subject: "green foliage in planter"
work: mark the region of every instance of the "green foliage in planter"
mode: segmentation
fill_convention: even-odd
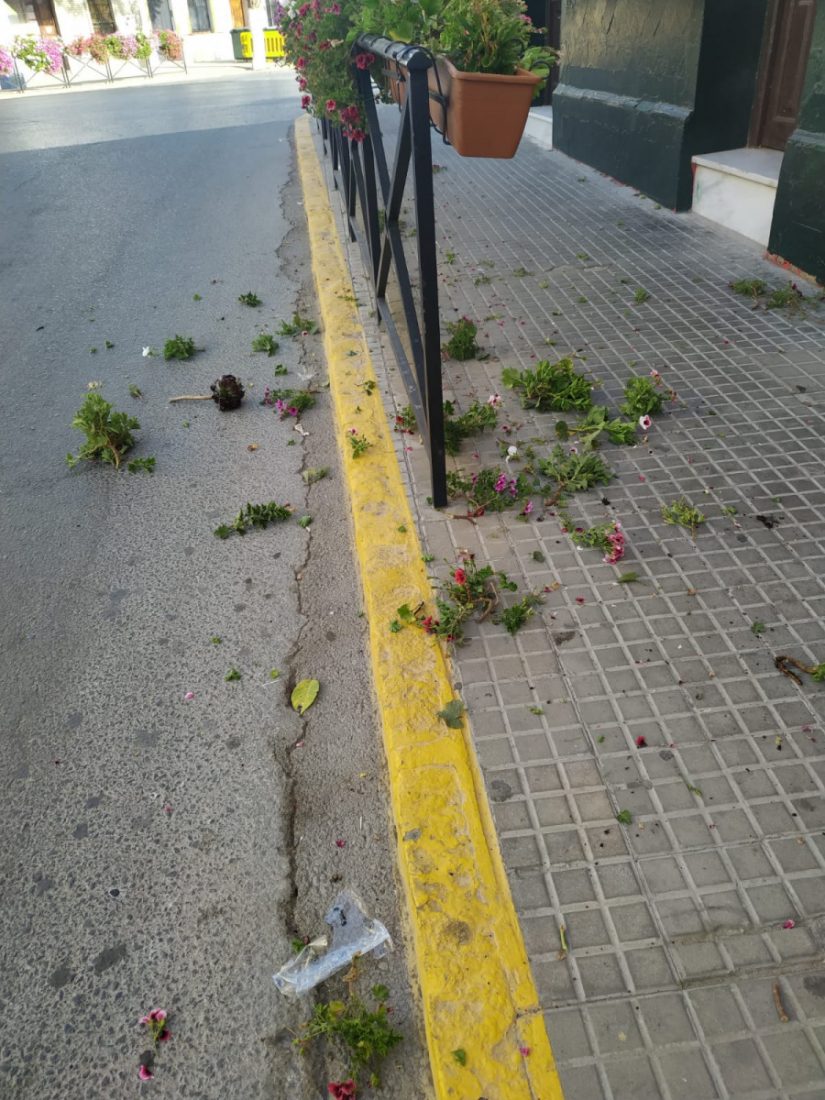
[[[524,19],[527,9],[522,0],[450,0],[443,5],[437,43],[437,51],[446,56],[459,69],[466,72],[511,75],[515,73],[530,45],[530,40],[535,29],[530,21]]]
[[[135,442],[132,432],[140,428],[139,420],[122,412],[112,412],[112,405],[98,393],[92,392],[87,395],[83,404],[72,419],[72,427],[85,433],[86,441],[80,448],[76,456],[69,453],[67,457],[68,466],[73,467],[82,459],[93,461],[98,460],[119,467],[122,455],[131,449]]]
[[[571,358],[564,358],[555,363],[544,360],[538,362],[533,370],[527,369],[520,371],[513,368],[505,368],[502,373],[503,385],[519,391],[523,408],[534,408],[540,411],[587,411],[593,405],[592,396],[593,384],[575,369]]]

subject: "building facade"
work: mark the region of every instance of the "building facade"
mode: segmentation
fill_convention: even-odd
[[[137,30],[149,33],[163,29],[175,30],[183,39],[187,61],[233,60],[233,48],[231,30],[247,26],[247,0],[0,0],[0,45],[10,45],[16,36],[30,34],[47,37],[59,37],[65,42],[94,33],[132,33]]]
[[[565,0],[562,15],[563,62],[553,101],[554,143],[558,148],[675,209],[691,208],[757,240],[789,263],[825,282],[825,2],[815,0]]]

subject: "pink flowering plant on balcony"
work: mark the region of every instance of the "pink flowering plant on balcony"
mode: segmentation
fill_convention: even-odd
[[[313,115],[341,125],[347,138],[361,142],[365,135],[365,117],[353,74],[353,64],[360,70],[370,69],[377,64],[373,54],[361,51],[352,54],[350,43],[359,31],[360,0],[309,0],[286,10],[280,19],[285,41],[286,61],[295,67],[303,108]]]
[[[52,75],[57,75],[63,67],[63,46],[59,39],[53,38],[39,38],[31,35],[17,38],[13,48],[13,56],[24,63],[32,72],[37,73],[43,72]]]
[[[183,43],[181,38],[173,31],[164,29],[158,32],[157,39],[157,45],[158,53],[165,59],[171,61],[180,61],[183,56]]]
[[[0,46],[0,76],[6,76],[10,75],[14,67],[13,56],[4,48]]]

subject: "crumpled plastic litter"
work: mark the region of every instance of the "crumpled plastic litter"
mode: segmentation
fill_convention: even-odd
[[[392,949],[392,942],[386,927],[379,921],[369,917],[354,894],[345,889],[336,896],[324,918],[332,930],[332,941],[330,946],[326,935],[316,938],[291,959],[272,977],[278,989],[287,996],[304,994],[350,964],[357,956],[373,953],[380,958]]]

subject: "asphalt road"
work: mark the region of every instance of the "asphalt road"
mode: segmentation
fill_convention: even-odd
[[[307,249],[289,137],[298,104],[289,75],[243,73],[227,80],[0,99],[0,374],[4,403],[0,447],[0,826],[3,840],[0,858],[0,1095],[37,1100],[128,1097],[147,1087],[163,1098],[318,1098],[343,1065],[333,1051],[298,1057],[291,1042],[312,1004],[285,1000],[270,975],[292,953],[291,938],[323,931],[322,912],[339,888],[352,886],[393,932],[397,950],[389,961],[363,963],[364,981],[389,984],[404,1043],[388,1066],[384,1096],[412,1100],[430,1091],[404,962],[382,762],[365,658],[364,628],[326,391],[302,420],[308,438],[258,404],[265,385],[324,383],[320,338],[286,339],[275,359],[249,351],[254,333],[300,310],[313,314]],[[83,437],[69,425],[94,380],[107,400],[141,420],[135,456],[157,458],[153,476],[64,461]],[[296,517],[275,527],[221,542],[211,532],[245,503],[273,500],[292,503]],[[175,394],[206,393],[211,380],[228,371],[241,376],[249,393],[239,412],[220,414],[212,403],[168,404]],[[139,1060],[149,1046],[137,1018],[156,1005],[169,1011],[173,1040],[157,1049],[151,1085],[138,1082]],[[141,356],[175,334],[191,336],[202,351],[188,364]],[[290,683],[312,675],[323,683],[319,700],[303,721],[287,705]],[[330,477],[307,487],[302,469],[329,465]],[[264,300],[257,310],[237,302],[250,289]],[[278,361],[290,375],[274,378]]]

